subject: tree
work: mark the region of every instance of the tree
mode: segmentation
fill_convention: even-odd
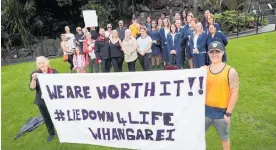
[[[25,47],[29,44],[31,39],[32,34],[31,36],[29,25],[30,25],[30,21],[35,14],[35,4],[33,0],[28,0],[25,2],[21,2],[18,0],[3,0],[1,9],[2,11],[2,19],[1,23],[5,26],[2,29],[9,35],[14,35],[19,33],[22,41]],[[9,39],[8,42],[10,41]]]

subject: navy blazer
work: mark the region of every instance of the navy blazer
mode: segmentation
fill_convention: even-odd
[[[186,50],[187,49],[191,46],[189,46],[189,42],[191,38],[188,37],[191,36],[193,33],[193,31],[188,24],[186,26],[185,24],[184,30],[184,34],[183,41],[185,45]]]
[[[198,36],[197,42],[196,46],[197,44],[197,48],[199,52],[199,53],[203,53],[206,52],[207,35],[207,34],[204,32]],[[188,42],[190,42],[189,45],[193,51],[194,47],[194,34],[191,35],[191,40]]]
[[[160,35],[160,36],[162,47],[166,44],[164,43],[167,43],[167,39],[165,35],[165,29],[163,28],[161,28],[159,33]]]
[[[180,33],[176,33],[174,38],[174,42],[173,39],[171,32],[169,35],[168,33],[167,41],[167,45],[169,53],[171,50],[176,50],[176,52],[180,52],[182,50],[181,45],[181,35]]]
[[[215,23],[214,26],[216,29],[216,31],[221,31],[220,25],[217,23]],[[209,32],[209,26],[203,26],[204,30],[208,35]]]
[[[147,33],[152,39],[152,40],[156,40],[158,44],[159,43],[160,43],[161,38],[160,37],[160,32],[158,30],[155,30],[151,31],[153,30],[148,30]],[[156,32],[157,31],[157,34]]]
[[[211,43],[215,41],[221,42],[222,43],[224,47],[228,44],[228,40],[226,36],[223,32],[219,31],[217,31],[214,36],[214,39],[210,33],[209,33],[207,37],[207,46]]]

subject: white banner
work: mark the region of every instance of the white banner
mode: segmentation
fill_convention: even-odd
[[[135,72],[95,74],[40,74],[38,77],[42,92],[44,98],[58,135],[60,142],[90,144],[120,148],[158,150],[205,150],[205,103],[206,75],[207,73],[205,69],[190,69],[188,70],[161,71],[141,72]]]
[[[98,19],[96,14],[96,10],[84,10],[82,11],[85,25],[85,27],[93,27],[91,26],[97,27],[98,25]]]

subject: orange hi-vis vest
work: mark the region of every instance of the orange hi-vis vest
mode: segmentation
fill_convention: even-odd
[[[229,75],[229,73],[231,66],[225,64],[225,66],[221,72],[215,74],[211,72],[209,66],[208,69],[207,77],[206,92],[206,105],[212,108],[219,108],[217,109],[223,108],[223,109],[227,108],[229,99],[230,97]]]

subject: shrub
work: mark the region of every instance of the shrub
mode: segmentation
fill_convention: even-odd
[[[254,23],[253,28],[256,23],[256,19],[253,14],[249,13],[238,13],[237,11],[231,10],[233,11],[226,11],[221,13],[215,14],[214,15],[216,22],[220,24],[222,31],[226,33],[237,32],[237,25],[239,29],[239,32],[247,29],[253,26],[252,25]],[[268,21],[264,17],[261,21],[261,17],[260,19],[260,23],[263,25],[267,25]]]

